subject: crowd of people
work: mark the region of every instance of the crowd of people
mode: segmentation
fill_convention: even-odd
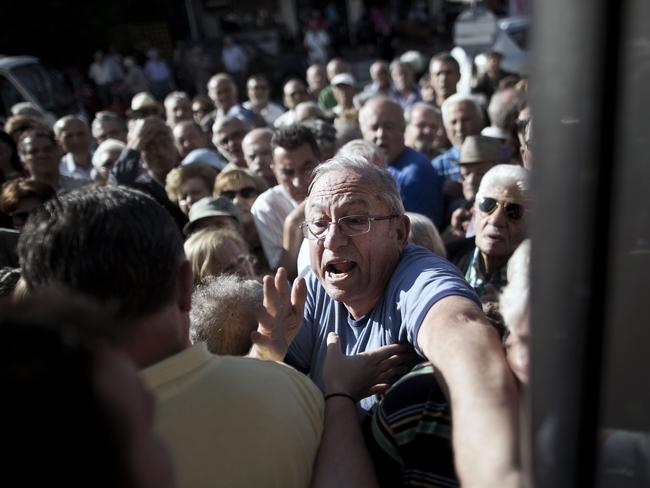
[[[53,480],[108,486],[369,486],[520,486],[524,477],[519,425],[522,394],[528,382],[530,170],[532,166],[532,125],[525,80],[499,69],[499,53],[490,53],[487,69],[470,93],[457,93],[461,67],[446,51],[433,56],[420,80],[415,66],[403,59],[371,64],[369,85],[360,88],[348,63],[339,57],[325,62],[318,25],[314,24],[306,76],[284,82],[282,105],[271,101],[269,80],[263,73],[247,77],[245,98],[238,91],[239,68],[206,76],[205,96],[175,91],[161,55],[150,52],[147,91],[123,91],[129,102],[126,116],[102,109],[89,121],[70,113],[49,127],[36,106],[15,106],[0,135],[0,289],[3,302],[0,325],[5,336],[0,371],[9,389],[3,408],[9,420],[10,468],[28,484]],[[128,77],[103,53],[90,68],[101,95],[109,97],[110,76]],[[33,469],[34,447],[47,462],[43,469]],[[69,469],[75,456],[84,469]]]

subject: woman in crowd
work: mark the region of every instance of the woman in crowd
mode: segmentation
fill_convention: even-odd
[[[214,183],[218,173],[215,169],[206,165],[198,164],[193,164],[175,168],[167,175],[166,182],[166,190],[168,197],[172,202],[176,203],[184,214],[188,216],[190,208],[193,204],[204,197],[211,196]]]
[[[0,211],[11,218],[13,227],[17,230],[21,229],[25,223],[29,213],[51,198],[55,197],[55,193],[51,186],[38,180],[23,178],[19,178],[8,181],[4,184],[0,193]]]
[[[222,229],[206,228],[193,233],[184,244],[185,253],[193,271],[194,285],[196,286],[209,276],[217,276],[221,274],[235,274],[245,278],[256,278],[247,246],[239,234],[229,229]]]
[[[222,196],[230,199],[240,211],[243,238],[247,244],[250,252],[254,259],[255,272],[259,275],[266,274],[269,270],[251,213],[251,208],[256,198],[263,190],[264,184],[246,169],[234,168],[225,171],[218,175],[214,184],[214,197]]]

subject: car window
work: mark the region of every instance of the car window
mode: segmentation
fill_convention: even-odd
[[[527,50],[528,44],[528,26],[519,26],[515,27],[512,27],[507,30],[509,37],[523,50]]]
[[[19,81],[37,100],[38,104],[46,110],[52,110],[54,103],[54,92],[53,87],[46,72],[43,67],[37,64],[27,64],[12,68],[11,72]]]
[[[24,101],[23,97],[14,86],[4,75],[0,74],[0,118],[5,119],[9,117],[11,108],[14,104]]]

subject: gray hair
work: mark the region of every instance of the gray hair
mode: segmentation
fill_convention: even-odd
[[[320,165],[314,170],[309,188],[308,195],[310,195],[315,184],[319,179],[328,173],[337,171],[354,173],[361,177],[367,186],[375,186],[377,198],[387,206],[390,213],[401,215],[405,213],[404,206],[400,196],[399,190],[394,178],[387,170],[372,164],[362,156],[342,156],[338,155]]]
[[[522,166],[509,164],[500,164],[491,168],[482,178],[476,197],[477,202],[487,194],[492,189],[498,187],[512,189],[516,189],[523,199],[528,199],[529,183],[529,171]]]
[[[491,99],[487,109],[488,115],[493,126],[498,127],[507,131],[515,120],[519,111],[519,106],[526,97],[524,93],[514,88],[508,88],[495,92]]]
[[[213,353],[224,355],[246,355],[252,345],[250,335],[257,327],[256,309],[263,303],[263,290],[261,284],[253,280],[246,280],[236,275],[221,275],[207,278],[194,291],[192,297],[192,306],[190,314],[190,331],[192,342],[206,341],[208,349]]]
[[[507,269],[507,276],[508,284],[504,287],[500,297],[500,312],[503,317],[506,326],[509,330],[516,325],[519,321],[527,316],[529,311],[530,287],[530,239],[525,239],[518,247],[512,255],[508,262]]]
[[[97,138],[100,134],[101,129],[100,124],[104,122],[114,122],[120,126],[126,133],[127,129],[127,126],[123,118],[114,112],[105,110],[96,113],[91,126],[91,131],[94,138]]]
[[[474,96],[455,93],[446,99],[441,106],[441,110],[443,121],[445,124],[449,118],[452,107],[460,103],[467,103],[474,108],[476,113],[482,122],[485,123],[485,117],[482,106],[478,98]]]
[[[83,118],[79,116],[75,115],[65,115],[56,121],[53,127],[56,139],[60,137],[67,123],[71,121],[77,121],[83,124],[88,127],[87,121]]]
[[[309,129],[312,133],[322,154],[326,150],[335,146],[336,146],[336,130],[333,125],[325,121],[318,119],[310,119],[299,122]]]
[[[212,127],[212,133],[215,134],[221,130],[225,126],[233,122],[240,122],[245,128],[247,132],[252,128],[250,124],[241,118],[240,118],[235,115],[227,115],[216,119]]]
[[[11,107],[11,115],[25,115],[35,117],[40,119],[44,119],[45,115],[41,109],[32,102],[18,102]]]
[[[357,139],[350,141],[341,147],[336,154],[338,156],[360,156],[364,158],[369,162],[385,169],[388,163],[386,154],[381,148],[372,142],[361,139]]]
[[[413,212],[405,212],[411,223],[408,240],[412,243],[430,250],[437,255],[446,258],[447,254],[443,241],[437,229],[431,220],[425,215]]]
[[[126,146],[123,142],[115,139],[107,139],[98,146],[92,157],[92,163],[95,169],[100,169],[104,163],[104,158],[105,154],[114,151],[122,151]]]
[[[396,109],[395,112],[398,116],[397,122],[404,126],[405,124],[403,110],[400,104],[393,99],[383,95],[375,95],[366,101],[360,109],[358,114],[358,118],[360,126],[363,126],[368,113],[373,113],[377,106],[390,105]]]
[[[424,102],[417,102],[412,105],[406,108],[404,112],[404,116],[406,124],[409,124],[412,116],[413,111],[418,108],[430,111],[437,115],[441,115],[441,110],[433,106],[428,103]]]
[[[169,93],[164,100],[163,105],[164,103],[165,107],[173,101],[181,99],[187,101],[188,104],[191,104],[191,100],[189,96],[186,92],[180,91],[174,91],[170,93]]]

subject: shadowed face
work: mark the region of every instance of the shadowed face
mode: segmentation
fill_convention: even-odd
[[[308,186],[310,181],[312,172],[319,163],[318,157],[313,151],[309,144],[304,144],[295,149],[288,150],[281,147],[276,147],[273,152],[273,161],[272,168],[279,185],[285,189],[295,201],[302,202],[307,195]]]
[[[361,131],[365,140],[372,142],[378,146],[386,153],[389,164],[396,160],[404,150],[404,122],[401,109],[398,104],[385,101],[375,102],[371,100],[363,107],[359,118]]]

